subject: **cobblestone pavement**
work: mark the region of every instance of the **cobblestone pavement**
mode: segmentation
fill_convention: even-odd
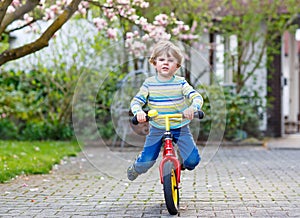
[[[21,176],[6,184],[0,184],[0,217],[128,217],[169,217],[164,201],[162,186],[159,180],[157,164],[146,174],[139,176],[136,181],[131,182],[126,179],[126,169],[131,159],[136,155],[137,151],[111,151],[104,147],[88,146],[80,156],[64,160],[60,165],[56,166],[50,175]],[[261,146],[231,146],[229,147],[222,147],[214,154],[212,159],[205,160],[195,171],[183,171],[180,196],[180,217],[300,217],[300,149],[269,149]]]

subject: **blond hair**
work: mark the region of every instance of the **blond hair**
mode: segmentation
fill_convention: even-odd
[[[181,51],[180,48],[171,42],[169,41],[160,41],[155,45],[149,60],[149,62],[154,65],[156,65],[156,58],[161,55],[165,54],[173,56],[175,58],[176,58],[178,65],[178,67],[180,67],[183,61],[183,56]]]

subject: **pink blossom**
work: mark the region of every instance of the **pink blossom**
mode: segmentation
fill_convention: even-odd
[[[135,22],[138,26],[139,25],[144,29],[146,29],[147,28],[147,24],[148,26],[149,24],[146,18],[142,17],[140,17],[138,21],[137,19]]]
[[[180,38],[184,40],[194,40],[198,38],[198,36],[197,35],[189,34],[183,34],[179,36],[181,37]]]
[[[137,42],[134,43],[132,51],[133,51],[133,55],[136,57],[144,56],[143,55],[143,54],[146,50],[147,48],[145,44],[137,41]]]
[[[143,42],[144,40],[145,42],[150,40],[150,36],[147,34],[145,34],[142,38]]]
[[[138,27],[140,31],[128,32],[126,35],[127,46],[134,46],[134,48],[142,48],[141,43],[145,43],[151,39],[157,40],[162,39],[170,39],[172,34],[184,40],[193,40],[197,38],[197,35],[190,34],[196,31],[197,23],[198,22],[194,21],[191,28],[182,21],[177,19],[174,13],[166,14],[160,14],[155,17],[153,22],[149,22],[146,18],[137,14],[136,8],[149,7],[149,3],[145,0],[106,0],[104,2],[103,13],[103,17],[94,18],[93,22],[99,31],[104,30],[106,31],[108,38],[115,40],[118,38],[118,29],[114,28],[114,23],[111,21],[116,21],[121,16],[134,22]],[[56,0],[56,4],[50,4],[49,8],[44,9],[44,15],[43,19],[47,20],[54,19],[57,15],[61,13],[65,6],[73,0]],[[84,15],[86,15],[89,4],[86,0],[83,0],[78,7],[78,12]],[[14,6],[21,5],[23,1],[19,0],[14,0],[10,7],[11,13],[15,10]],[[34,19],[27,14],[24,19],[27,23]],[[45,4],[46,0],[41,0],[40,3],[42,4],[41,9]],[[133,53],[137,51],[133,51]]]
[[[126,35],[126,39],[132,39],[134,36],[135,35],[131,32],[127,32]]]
[[[137,24],[139,23],[139,19],[138,21],[139,17],[139,16],[135,14],[131,15],[128,17],[128,18],[133,21]]]
[[[116,40],[117,38],[117,29],[115,28],[108,28],[107,30],[107,34],[110,39],[112,39]]]
[[[130,4],[130,0],[117,0],[117,3],[120,4],[126,5]]]
[[[127,17],[126,11],[122,8],[119,8],[119,15],[123,17]]]
[[[106,20],[102,18],[97,17],[99,18],[95,18],[94,17],[93,22],[98,30],[100,31],[105,28],[108,26],[106,25],[108,25]]]
[[[188,25],[183,25],[182,28],[183,31],[187,31],[191,29],[190,28]]]
[[[57,0],[56,2],[56,6],[61,7],[62,7],[64,2]]]
[[[177,36],[180,32],[180,30],[177,26],[176,28],[173,28],[172,31],[173,35]]]
[[[151,32],[155,30],[157,28],[153,25],[148,23],[146,24],[145,24],[142,26],[143,30],[147,32]]]
[[[125,47],[130,49],[132,46],[133,39],[126,39],[125,42]]]
[[[142,42],[138,40],[126,40],[125,44],[128,49],[128,52],[134,56],[134,57],[138,57],[143,56],[143,55],[147,49],[147,46]]]
[[[71,0],[62,0],[61,2],[63,5],[66,4],[68,5],[69,4],[73,1]]]
[[[81,3],[78,7],[78,12],[83,15],[86,15],[87,11],[85,7],[84,8],[82,4]]]
[[[142,2],[140,5],[141,8],[148,8],[149,6],[149,2]]]
[[[114,4],[113,0],[107,0],[105,4],[103,5],[107,7],[112,7]]]
[[[128,5],[119,5],[118,7],[117,5],[119,15],[123,17],[128,17],[134,15],[136,15],[135,12],[136,14],[136,10],[133,8],[132,8]]]
[[[25,23],[30,23],[33,19],[34,18],[28,15],[30,14],[25,13],[27,14],[24,14],[23,19],[27,22]]]
[[[165,14],[160,14],[156,16],[155,19],[154,24],[156,25],[167,26],[169,22],[168,21],[168,16]]]
[[[183,26],[184,24],[184,22],[179,20],[176,20],[175,23],[176,24],[179,26]]]
[[[8,5],[7,12],[7,13],[11,13],[15,12],[15,8],[14,7],[10,5],[9,7]]]
[[[136,13],[136,10],[133,8],[126,8],[126,15],[128,16],[132,15]]]
[[[17,7],[21,6],[21,1],[19,0],[13,0],[11,4],[13,7]]]
[[[60,10],[61,9],[57,6],[59,5],[52,5],[51,4],[50,9],[54,14],[59,14]]]
[[[4,113],[3,112],[1,116],[3,117],[1,118],[6,118],[8,116]]]
[[[169,40],[171,37],[172,36],[168,33],[167,33],[165,28],[161,26],[157,26],[151,31],[149,31],[149,36],[157,41],[160,40]]]
[[[45,16],[42,18],[45,20],[50,20],[55,18],[55,13],[53,11],[48,8],[46,8],[45,11]]]
[[[80,4],[83,6],[81,7],[88,8],[89,6],[89,2],[85,1],[82,1]]]
[[[116,18],[116,11],[115,13],[114,9],[110,8],[105,8],[104,11],[104,15],[110,20],[115,20]]]
[[[149,2],[147,2],[143,0],[133,0],[132,3],[132,5],[137,6],[143,8],[148,8],[149,6]]]

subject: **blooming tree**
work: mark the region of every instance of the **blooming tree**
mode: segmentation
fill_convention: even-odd
[[[177,18],[174,13],[168,14],[159,14],[151,21],[139,14],[137,9],[144,9],[150,7],[149,2],[142,0],[117,0],[95,1],[89,0],[85,1],[79,0],[53,0],[49,1],[41,0],[9,0],[0,2],[0,32],[2,36],[0,43],[0,66],[8,62],[22,57],[47,47],[50,40],[55,34],[73,15],[87,19],[94,24],[97,29],[105,33],[110,40],[121,40],[125,38],[125,44],[132,55],[139,56],[147,48],[146,45],[150,40],[169,39],[173,36],[178,39],[186,41],[198,39],[196,35],[194,35],[196,24],[195,22],[192,28]],[[39,34],[39,38],[34,41],[16,48],[8,48],[8,41],[10,33],[14,31],[28,26],[34,31]],[[47,29],[42,32],[35,23],[39,20],[43,20],[51,23]],[[124,22],[129,23],[131,28],[121,28]],[[17,27],[10,24],[17,23]]]
[[[1,41],[1,45],[3,38],[7,39],[10,32],[14,31],[16,29],[9,29],[10,25],[15,21],[24,20],[17,29],[23,28],[28,25],[32,25],[36,20],[50,18],[49,12],[53,10],[53,13],[59,13],[55,20],[53,22],[40,36],[36,41],[29,43],[17,48],[11,49],[1,50],[0,59],[0,66],[7,62],[25,56],[41,49],[47,46],[49,41],[54,34],[63,26],[77,10],[81,0],[73,0],[67,4],[66,2],[62,3],[68,5],[61,11],[60,11],[57,3],[57,7],[50,7],[47,11],[46,7],[45,2],[37,0],[28,0],[24,1],[16,0],[8,0],[6,1],[0,1],[0,32],[2,36]]]

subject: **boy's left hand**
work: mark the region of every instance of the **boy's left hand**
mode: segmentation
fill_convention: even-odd
[[[190,107],[185,110],[183,112],[184,117],[190,120],[192,120],[194,117],[194,109],[191,107]]]

